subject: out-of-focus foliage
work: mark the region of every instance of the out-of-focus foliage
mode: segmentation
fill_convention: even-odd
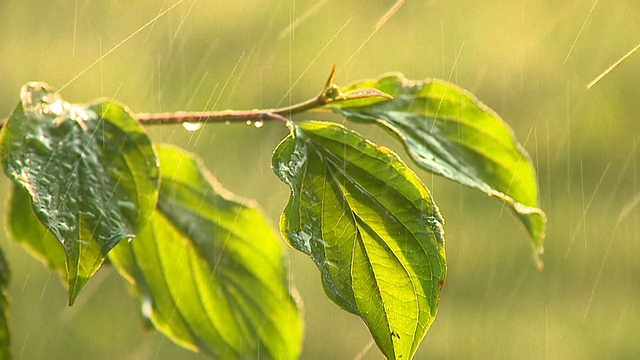
[[[59,88],[84,70],[88,70],[62,90],[64,97],[86,102],[100,96],[115,98],[140,111],[155,111],[269,107],[290,102],[286,93],[293,83],[292,103],[316,93],[332,63],[339,65],[338,82],[343,84],[389,71],[403,71],[409,78],[440,77],[470,90],[504,118],[530,154],[540,176],[540,198],[549,220],[544,273],[522,264],[530,251],[515,239],[526,241],[518,221],[494,201],[419,171],[447,219],[448,276],[437,318],[416,357],[421,358],[573,358],[634,357],[640,354],[637,299],[640,295],[638,253],[640,173],[636,99],[640,98],[638,53],[588,92],[585,85],[638,42],[640,19],[633,0],[597,4],[590,16],[591,1],[407,1],[374,33],[377,24],[396,2],[378,1],[184,1],[90,67],[95,61],[171,5],[160,2],[55,2],[36,0],[0,2],[0,62],[0,112],[7,116],[17,102],[16,91],[27,81],[41,79]],[[12,266],[11,301],[14,353],[23,358],[199,358],[154,335],[141,335],[139,323],[130,319],[139,311],[137,302],[124,295],[128,288],[104,266],[72,308],[65,307],[65,290],[17,246],[2,242]],[[154,140],[171,142],[198,153],[226,188],[260,202],[275,225],[290,191],[269,170],[271,151],[286,133],[284,127],[267,125],[259,130],[238,126],[205,126],[201,132],[189,133],[177,127],[148,130]],[[340,311],[325,297],[312,261],[291,251],[289,267],[303,299],[306,330],[303,358],[354,358],[370,342],[370,334],[358,318]],[[364,126],[357,131],[384,144],[392,144],[385,133]],[[364,359],[380,359],[374,348],[364,354]],[[89,336],[99,321],[102,336]]]

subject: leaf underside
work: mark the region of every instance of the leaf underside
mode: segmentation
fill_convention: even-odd
[[[277,176],[291,188],[291,197],[281,219],[281,231],[290,245],[311,257],[320,270],[325,291],[329,298],[342,308],[361,317],[371,332],[376,343],[386,357],[393,359],[411,359],[435,317],[446,270],[442,218],[427,189],[413,172],[390,150],[367,141],[358,134],[336,124],[320,122],[310,122],[292,126],[292,134],[283,140],[274,153],[272,167]]]
[[[444,81],[432,80],[417,82],[409,81],[400,74],[391,74],[375,80],[362,81],[340,89],[344,92],[352,92],[361,89],[373,88],[392,96],[393,100],[365,99],[337,102],[329,105],[336,111],[354,121],[379,124],[390,130],[398,136],[415,162],[425,169],[498,198],[509,204],[530,234],[536,255],[542,253],[546,219],[544,213],[539,209],[537,180],[533,165],[529,157],[515,138],[511,129],[497,114],[479,101],[470,93]]]
[[[1,134],[0,152],[4,171],[16,185],[28,193],[36,217],[62,245],[66,258],[66,268],[70,305],[74,301],[81,289],[102,264],[109,251],[122,239],[132,239],[149,218],[156,204],[159,173],[156,156],[149,138],[125,108],[113,102],[105,102],[88,105],[74,105],[63,100],[59,94],[51,92],[48,85],[41,83],[29,83],[22,88],[21,103],[15,108]]]
[[[217,184],[192,155],[172,147],[165,146],[157,148],[161,161],[162,177],[158,205],[149,225],[130,243],[123,242],[110,253],[109,258],[119,271],[134,285],[142,303],[142,312],[157,329],[181,345],[219,359],[259,358],[294,359],[299,355],[302,336],[302,324],[296,303],[290,295],[286,269],[283,264],[282,246],[261,213],[249,203],[235,199]]]

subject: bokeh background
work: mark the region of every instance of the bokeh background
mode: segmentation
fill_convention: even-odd
[[[275,0],[89,1],[1,0],[0,5],[0,118],[8,115],[17,102],[21,85],[30,80],[47,81],[70,101],[87,102],[100,97],[115,98],[139,112],[269,107],[301,101],[318,93],[334,63],[338,65],[338,82],[344,83],[397,70],[411,78],[442,77],[468,89],[498,112],[512,127],[538,168],[540,201],[549,218],[544,272],[535,271],[525,230],[499,201],[418,170],[445,215],[449,271],[437,318],[421,346],[417,359],[588,359],[640,357],[640,204],[640,53],[634,55],[589,91],[585,85],[640,42],[640,4],[635,0],[609,2],[533,0],[501,1],[437,0],[407,0],[380,28],[376,26],[397,0]],[[14,271],[10,290],[14,354],[17,359],[195,359],[203,356],[181,349],[157,333],[144,330],[128,285],[109,267],[102,268],[70,309],[60,280],[2,234],[1,244]],[[287,131],[281,124],[269,123],[260,129],[239,125],[209,125],[194,133],[177,126],[147,128],[154,141],[174,143],[198,154],[224,186],[239,195],[258,200],[274,227],[290,193],[269,168],[271,152]],[[306,332],[302,359],[382,359],[360,319],[340,310],[324,296],[318,273],[310,259],[288,249],[291,278],[303,298]],[[351,126],[372,138],[405,154],[392,137],[373,127]],[[10,183],[2,176],[0,193],[5,197]]]

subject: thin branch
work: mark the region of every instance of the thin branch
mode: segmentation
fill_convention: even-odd
[[[321,95],[315,98],[292,106],[274,109],[261,109],[241,111],[234,110],[220,111],[190,112],[145,113],[139,113],[134,116],[137,121],[144,125],[176,124],[187,123],[193,123],[239,121],[243,121],[250,120],[255,121],[259,120],[263,121],[272,120],[283,121],[295,114],[303,112],[314,108],[321,107],[327,103],[323,101]]]
[[[141,113],[135,114],[136,120],[142,124],[147,125],[192,123],[242,121],[262,121],[273,120],[284,122],[294,114],[300,113],[323,106],[338,99],[332,91],[337,85],[334,83],[336,71],[336,66],[334,65],[325,87],[321,93],[314,98],[297,104],[281,108],[248,110],[240,111],[235,110],[217,111],[193,112],[150,113]]]
[[[220,122],[237,121],[264,121],[273,120],[282,122],[286,122],[293,115],[321,107],[330,103],[354,99],[369,98],[391,98],[390,96],[375,89],[362,89],[354,93],[344,94],[340,91],[340,87],[335,83],[336,67],[334,64],[330,75],[322,92],[314,98],[294,105],[279,108],[247,110],[240,111],[236,110],[193,112],[142,113],[133,114],[134,118],[140,123],[144,125],[158,125],[190,123]],[[0,119],[0,127],[4,126],[8,119]]]

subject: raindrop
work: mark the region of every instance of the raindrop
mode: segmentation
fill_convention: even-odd
[[[260,120],[259,120],[254,123],[255,128],[259,129],[263,127],[264,126],[264,122]]]
[[[116,200],[116,203],[118,207],[122,210],[133,212],[137,211],[136,210],[136,206],[133,202],[122,200]]]
[[[226,120],[224,124],[228,126],[228,124],[229,126],[231,122],[228,120],[227,121]]]
[[[60,116],[65,109],[64,104],[62,100],[57,100],[57,101],[51,104],[47,107],[46,106],[45,111],[52,113],[57,116]]]
[[[151,297],[147,295],[146,295],[142,297],[142,314],[147,318],[151,318],[153,314],[153,301]]]
[[[188,131],[196,131],[202,128],[202,123],[197,123],[185,122],[181,125]]]
[[[58,229],[62,232],[69,232],[71,229],[71,227],[67,224],[64,222],[60,222],[60,223],[56,225],[58,225]]]
[[[247,120],[246,123],[247,126],[251,126],[252,125],[252,121],[251,120]]]
[[[300,306],[303,304],[302,298],[300,294],[297,289],[292,287],[290,290],[291,296],[294,300],[294,302]]]
[[[33,93],[30,91],[26,91],[26,92],[22,94],[22,98],[23,98],[25,103],[29,105],[33,104],[34,100],[33,97]]]

